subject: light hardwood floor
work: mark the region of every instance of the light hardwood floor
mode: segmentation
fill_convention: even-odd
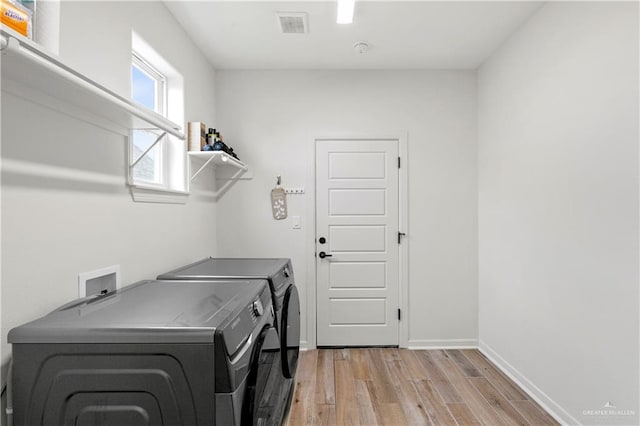
[[[418,350],[386,349],[326,349],[301,352],[296,377],[296,387],[287,422],[287,426],[308,425],[429,425],[558,425],[556,421],[476,350]]]

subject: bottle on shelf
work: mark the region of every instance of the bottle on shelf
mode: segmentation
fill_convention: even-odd
[[[224,152],[234,158],[239,160],[238,155],[234,152],[233,148],[225,144],[223,140],[221,133],[214,128],[208,128],[206,135],[206,144],[203,146],[202,151],[217,151]]]
[[[206,139],[206,144],[203,148],[204,151],[212,151],[213,149],[213,141],[215,129],[209,128],[207,132]]]
[[[222,151],[227,152],[227,148],[222,139],[222,137],[219,132],[215,132],[215,141],[213,147],[214,151]]]

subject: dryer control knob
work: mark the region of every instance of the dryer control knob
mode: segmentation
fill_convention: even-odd
[[[288,268],[289,267],[285,267],[283,270],[283,274],[285,277],[289,277],[290,276],[290,272]]]
[[[262,316],[264,312],[264,308],[260,300],[258,299],[259,300],[255,300],[252,305],[252,309],[255,315],[259,317],[260,316]]]

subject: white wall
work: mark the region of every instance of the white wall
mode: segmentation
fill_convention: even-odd
[[[536,395],[569,424],[638,424],[638,337],[638,255],[638,3],[557,2],[547,4],[482,66],[478,74],[479,146],[479,304],[480,346],[538,394]],[[608,402],[614,403],[613,415],[593,416]],[[636,416],[626,416],[631,409]]]
[[[313,139],[321,137],[407,137],[409,155],[403,162],[409,169],[409,225],[408,229],[410,282],[409,345],[416,346],[475,344],[477,336],[477,244],[475,105],[475,73],[471,71],[218,71],[216,77],[218,127],[243,160],[253,168],[255,176],[252,180],[239,182],[218,202],[218,214],[226,219],[217,228],[219,255],[238,256],[279,256],[292,258],[297,282],[300,287],[303,323],[302,340],[312,339],[314,323],[305,321],[310,309],[306,301],[315,284],[307,278],[314,273],[313,255],[315,246],[307,231],[312,226],[313,207]],[[305,186],[306,194],[288,196],[289,220],[279,221],[272,220],[269,199],[270,190],[275,186],[277,175],[282,175],[284,187]],[[303,230],[292,230],[292,215],[302,216]]]
[[[77,274],[115,264],[121,265],[123,285],[149,278],[167,270],[215,253],[216,208],[212,196],[213,184],[199,178],[186,205],[134,203],[125,184],[127,153],[125,138],[72,117],[2,92],[2,362],[6,364],[10,348],[5,344],[8,329],[46,313],[77,295]],[[214,72],[160,2],[63,2],[61,6],[61,23],[60,58],[94,79],[126,96],[129,92],[131,33],[133,28],[184,76],[186,96],[185,113],[188,120],[214,121]]]

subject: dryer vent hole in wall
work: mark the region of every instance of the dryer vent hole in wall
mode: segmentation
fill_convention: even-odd
[[[109,293],[120,287],[120,269],[118,264],[110,267],[94,271],[78,274],[78,297],[85,297],[98,294],[101,295]]]
[[[91,279],[86,281],[85,286],[86,296],[90,296],[96,294],[105,294],[110,292],[115,291],[116,287],[116,277],[115,273]]]

